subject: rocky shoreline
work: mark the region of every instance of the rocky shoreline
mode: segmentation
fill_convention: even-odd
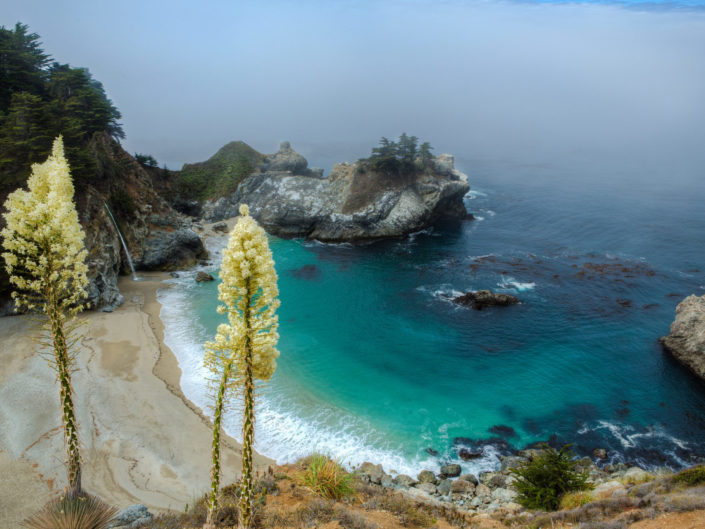
[[[512,484],[516,479],[511,471],[530,461],[542,451],[539,449],[520,450],[517,455],[501,457],[499,470],[482,472],[476,475],[469,473],[463,474],[461,466],[457,464],[442,465],[438,474],[428,470],[421,471],[415,478],[407,475],[401,474],[393,476],[385,472],[381,465],[368,462],[363,463],[356,471],[361,479],[370,484],[396,490],[415,500],[431,504],[457,508],[472,513],[491,513],[498,512],[515,515],[525,510],[517,501],[518,494]],[[596,497],[604,495],[618,496],[626,493],[630,483],[642,483],[653,478],[654,474],[635,466],[628,466],[622,463],[599,467],[588,456],[575,460],[575,469],[588,474],[588,482],[595,486],[592,492]],[[668,469],[656,471],[656,475],[671,473]]]

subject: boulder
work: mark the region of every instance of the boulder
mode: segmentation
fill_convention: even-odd
[[[427,482],[424,482],[420,483],[415,483],[414,487],[423,491],[430,495],[438,493],[437,492],[437,486],[432,483]]]
[[[491,494],[491,498],[496,501],[503,504],[511,502],[519,495],[515,490],[507,488],[498,488],[493,490]]]
[[[446,495],[450,494],[453,481],[453,480],[447,478],[442,480],[441,480],[437,487],[438,493],[443,494],[441,495]]]
[[[414,486],[417,482],[413,478],[409,476],[404,474],[400,474],[393,479],[393,483],[398,486],[406,488]]]
[[[153,516],[148,510],[146,506],[139,504],[134,504],[119,512],[117,516],[109,523],[107,524],[106,529],[132,529],[140,527],[144,524],[148,523],[152,520]]]
[[[620,482],[615,480],[611,480],[597,485],[593,491],[594,496],[597,498],[610,496],[614,491],[620,489],[625,489],[624,485]]]
[[[483,484],[491,488],[505,487],[507,477],[500,472],[482,472],[479,477],[479,481]]]
[[[495,293],[489,290],[478,290],[480,291],[468,292],[460,296],[453,298],[453,301],[458,304],[471,307],[476,310],[481,310],[487,307],[494,306],[507,306],[519,303],[519,299],[512,295],[499,293]]]
[[[451,487],[451,493],[456,494],[469,494],[473,493],[475,489],[475,485],[468,481],[459,479],[452,482]]]
[[[605,449],[601,448],[595,448],[593,451],[593,456],[597,459],[602,460],[607,459],[607,452]]]
[[[196,276],[195,279],[196,282],[207,282],[214,281],[215,279],[211,274],[203,271],[199,271]]]
[[[701,379],[705,381],[705,295],[701,296],[689,295],[677,306],[675,319],[670,328],[670,334],[660,339],[665,349],[675,358]]]
[[[435,476],[431,471],[427,470],[423,470],[418,474],[417,479],[418,481],[424,483],[431,483],[436,484],[437,480]]]
[[[381,481],[385,473],[381,464],[375,465],[369,462],[364,462],[357,471],[362,480],[374,484],[381,484]]]
[[[134,258],[135,266],[144,270],[168,270],[187,266],[195,264],[198,260],[206,255],[205,249],[199,236],[192,230],[186,227],[175,230],[152,230],[144,243],[142,255]]]
[[[505,472],[513,468],[515,469],[520,467],[526,462],[525,458],[517,456],[506,456],[501,459],[501,471]]]
[[[473,484],[473,485],[477,485],[479,482],[476,476],[473,474],[468,473],[468,474],[461,475],[458,479],[461,480],[467,481]]]
[[[455,477],[459,476],[461,473],[461,469],[460,465],[456,464],[449,464],[447,465],[443,465],[440,470],[440,474],[442,478]]]

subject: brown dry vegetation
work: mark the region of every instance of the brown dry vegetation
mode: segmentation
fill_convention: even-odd
[[[354,493],[338,501],[320,497],[301,482],[307,459],[298,464],[279,467],[257,477],[257,490],[260,497],[256,512],[256,529],[300,529],[309,528],[332,529],[386,529],[425,528],[446,529],[458,528],[473,529],[569,529],[705,529],[705,487],[700,479],[704,469],[654,479],[648,482],[629,485],[625,493],[597,499],[584,504],[580,498],[565,503],[571,507],[552,513],[525,512],[514,517],[499,513],[478,515],[451,508],[423,503],[399,492],[354,479]],[[195,502],[185,513],[168,513],[157,516],[151,523],[143,525],[141,529],[193,529],[202,527],[207,511],[205,497]],[[223,488],[218,527],[237,527],[237,484]]]

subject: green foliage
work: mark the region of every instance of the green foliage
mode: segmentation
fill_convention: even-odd
[[[52,500],[41,510],[21,524],[31,529],[105,529],[118,513],[117,509],[104,503],[97,497],[83,493],[76,495],[66,495]]]
[[[559,508],[562,497],[567,493],[584,490],[588,490],[592,487],[586,482],[588,476],[586,472],[575,471],[573,459],[574,455],[568,444],[558,451],[544,444],[543,451],[519,468],[510,470],[516,478],[514,485],[519,494],[518,499],[519,503],[530,509],[555,510]]]
[[[432,159],[430,152],[432,148],[428,142],[424,142],[419,149],[418,144],[418,138],[402,133],[397,143],[384,137],[381,138],[379,146],[372,149],[372,154],[369,158],[359,160],[357,171],[364,174],[368,166],[373,170],[391,176],[414,174],[430,167]]]
[[[110,209],[116,217],[124,219],[132,219],[135,215],[137,207],[133,198],[124,188],[118,188],[111,193],[109,201]]]
[[[158,163],[156,159],[151,155],[139,153],[135,153],[134,157],[137,162],[143,165],[150,167],[157,167]]]
[[[106,95],[101,83],[93,79],[86,68],[73,68],[66,64],[50,63],[50,57],[41,50],[38,34],[27,34],[27,26],[18,23],[13,30],[0,27],[0,190],[12,190],[25,182],[31,165],[47,157],[54,137],[63,135],[66,154],[72,169],[72,176],[77,183],[89,181],[96,169],[96,162],[87,144],[95,133],[105,131],[115,138],[124,138],[124,133],[118,121],[121,115]]]
[[[686,485],[687,486],[693,486],[705,483],[705,466],[701,465],[701,466],[692,467],[684,470],[673,476],[673,482]]]
[[[186,164],[176,176],[176,183],[177,193],[183,200],[202,200],[230,195],[236,190],[240,182],[252,173],[260,162],[264,161],[264,156],[253,149],[243,142],[231,142],[220,149],[215,155],[205,162],[193,164]]]
[[[326,498],[339,500],[354,493],[354,475],[345,471],[339,463],[322,454],[314,454],[305,460],[303,464],[304,468],[299,477],[301,484],[307,487],[316,494]]]

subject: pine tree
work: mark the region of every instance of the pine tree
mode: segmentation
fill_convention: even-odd
[[[0,26],[0,113],[8,110],[13,94],[24,92],[35,94],[41,92],[45,77],[45,68],[50,60],[48,55],[43,52],[40,46],[39,37],[36,33],[28,33],[28,26],[18,22],[13,31]]]
[[[84,233],[80,225],[73,200],[74,190],[64,152],[62,138],[54,140],[52,153],[44,163],[34,165],[27,183],[28,190],[21,189],[12,193],[4,204],[7,211],[4,215],[6,226],[2,231],[5,264],[14,290],[12,294],[18,308],[41,312],[48,317],[45,327],[49,352],[46,356],[50,364],[56,371],[59,384],[67,463],[69,490],[75,495],[81,492],[81,471],[77,425],[74,409],[71,373],[75,358],[71,347],[71,332],[75,327],[75,315],[83,309],[82,302],[85,297],[87,282],[86,250],[84,246]]]
[[[227,313],[229,323],[219,325],[214,341],[206,343],[205,365],[213,374],[212,384],[215,395],[212,458],[211,487],[207,520],[204,528],[213,528],[217,511],[220,474],[220,440],[222,415],[229,399],[236,390],[242,391],[243,401],[243,421],[242,425],[243,445],[239,527],[247,529],[252,525],[253,489],[253,451],[255,418],[254,414],[255,380],[269,381],[276,367],[276,359],[279,355],[276,345],[278,339],[276,310],[279,306],[276,272],[265,232],[249,214],[248,206],[240,205],[241,215],[230,236],[228,244],[223,253],[220,275],[222,281],[218,288],[221,313]]]

